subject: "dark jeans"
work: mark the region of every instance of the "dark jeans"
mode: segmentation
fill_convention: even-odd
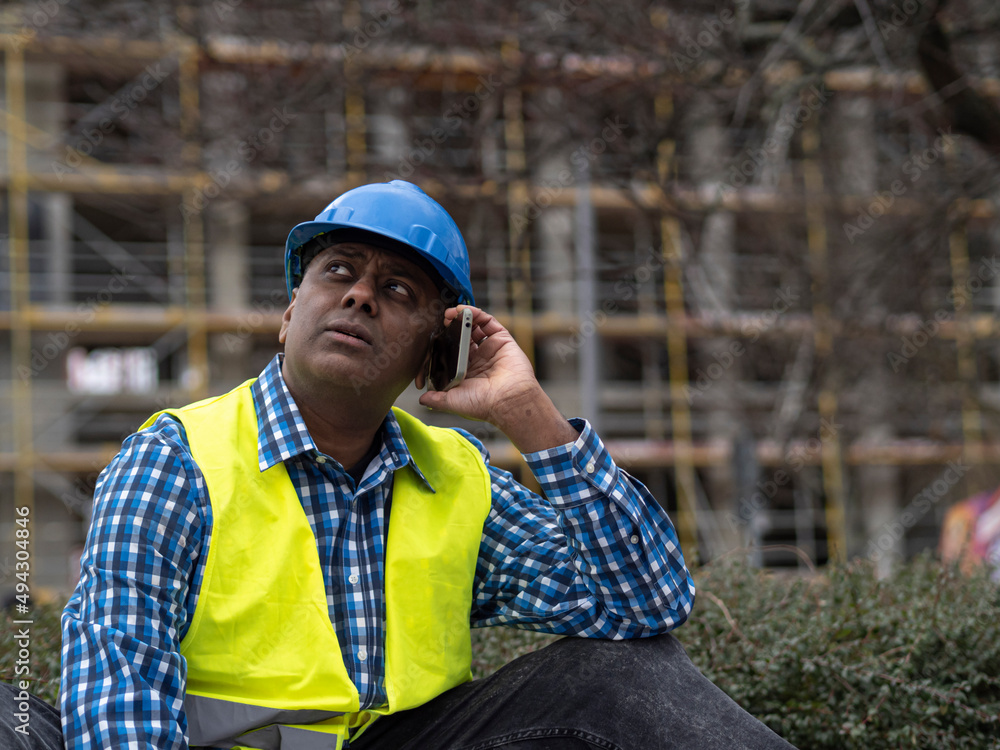
[[[460,685],[418,708],[381,718],[351,746],[351,750],[695,750],[794,750],[790,745],[742,709],[694,667],[678,641],[671,634],[653,638],[624,641],[567,638],[518,659],[488,678]],[[0,748],[54,750],[62,746],[58,711],[37,698],[30,698],[30,739],[14,731],[19,702],[17,689],[0,683]]]
[[[794,750],[792,746],[746,712],[698,671],[672,634],[652,638],[621,641],[566,638],[512,662],[490,677],[458,686],[418,708],[380,718],[351,746],[351,750],[696,750]]]
[[[40,699],[23,691],[11,684],[0,682],[0,747],[4,750],[60,750],[64,747],[59,710]]]

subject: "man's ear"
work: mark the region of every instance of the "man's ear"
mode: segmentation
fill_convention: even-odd
[[[292,298],[282,317],[282,321],[278,336],[279,343],[284,344],[286,339],[287,331],[290,323],[292,312],[297,296],[298,287],[292,290]]]

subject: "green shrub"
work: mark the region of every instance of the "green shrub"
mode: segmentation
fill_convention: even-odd
[[[515,658],[539,649],[557,640],[559,636],[550,635],[504,627],[492,627],[472,629],[472,671],[474,679],[487,676]]]
[[[676,632],[695,664],[736,701],[802,750],[897,750],[901,748],[1000,748],[1000,589],[983,575],[967,578],[924,557],[909,564],[890,579],[878,581],[869,563],[830,567],[811,577],[769,573],[736,564],[712,564],[697,571],[698,599],[689,622]],[[53,703],[58,692],[59,606],[49,605],[34,609],[32,632],[32,692]],[[473,630],[473,670],[476,677],[486,676],[514,657],[550,643],[555,637],[502,628]],[[13,681],[15,674],[14,616],[7,614],[0,640],[0,680]]]
[[[0,681],[14,683],[27,678],[30,682],[29,691],[51,703],[56,704],[59,686],[61,637],[59,620],[62,607],[61,602],[35,606],[28,615],[18,615],[12,610],[4,612],[1,617],[3,623],[0,635]],[[28,628],[30,632],[29,644],[30,656],[28,675],[19,673],[18,663],[19,647],[14,640],[20,630]],[[15,625],[14,620],[33,620],[31,625]]]
[[[741,705],[798,747],[806,749],[1000,748],[1000,590],[982,574],[970,579],[923,556],[902,568],[891,579],[877,580],[871,564],[860,562],[828,569],[809,577],[770,574],[734,564],[714,564],[701,569],[696,576],[699,590],[695,612],[677,634],[698,667]]]

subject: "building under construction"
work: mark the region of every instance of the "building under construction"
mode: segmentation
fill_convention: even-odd
[[[689,559],[705,561],[742,547],[756,564],[786,566],[863,555],[884,565],[935,545],[943,512],[954,502],[1000,481],[1000,343],[996,205],[991,149],[935,92],[941,87],[916,52],[930,25],[951,35],[948,62],[962,68],[963,91],[992,114],[997,93],[995,37],[967,25],[960,34],[920,6],[910,14],[879,3],[834,3],[804,13],[798,3],[631,3],[616,7],[573,1],[505,9],[474,3],[331,0],[295,6],[250,1],[73,3],[51,0],[3,7],[0,153],[0,540],[12,550],[14,506],[31,508],[35,584],[66,589],[84,538],[96,477],[127,435],[156,410],[219,393],[257,374],[278,349],[276,336],[286,300],[281,257],[286,233],[352,185],[397,178],[417,182],[455,216],[469,244],[478,305],[501,318],[533,361],[540,380],[564,413],[590,418],[618,461],[670,509]],[[530,481],[515,451],[486,424],[465,425],[490,446],[493,460]],[[460,423],[418,407],[414,390],[401,405],[443,425]],[[13,553],[0,552],[0,589],[10,584]]]

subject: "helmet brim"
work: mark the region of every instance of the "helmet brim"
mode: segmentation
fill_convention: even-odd
[[[431,253],[423,250],[405,238],[379,228],[350,223],[308,221],[296,225],[290,232],[286,241],[286,279],[287,289],[290,299],[293,289],[300,283],[304,269],[291,267],[292,262],[300,260],[300,250],[312,240],[325,234],[341,231],[362,231],[372,236],[374,246],[382,246],[376,239],[383,238],[414,253],[423,262],[430,265],[447,288],[452,291],[457,299],[457,304],[475,304],[472,291],[464,286],[450,269]],[[399,247],[385,247],[398,252]],[[432,235],[432,241],[438,239]],[[428,244],[425,237],[424,244]]]

